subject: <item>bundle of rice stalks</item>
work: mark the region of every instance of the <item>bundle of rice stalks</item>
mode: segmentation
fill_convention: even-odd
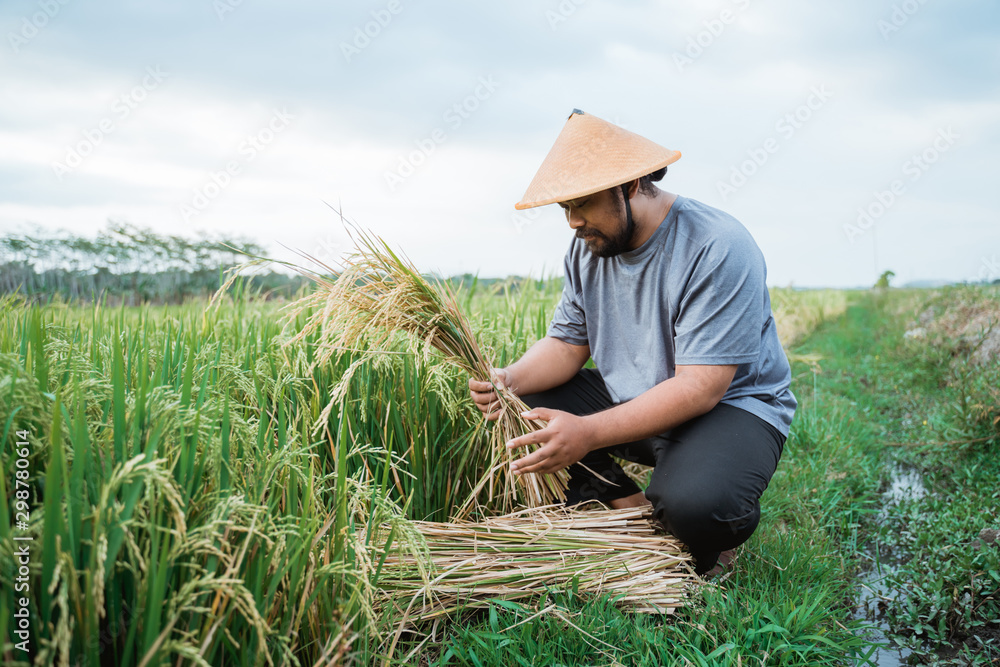
[[[410,553],[400,552],[387,556],[379,581],[380,597],[378,604],[413,622],[428,620],[460,610],[486,607],[491,599],[519,600],[536,597],[548,587],[572,588],[581,593],[618,595],[618,604],[635,612],[670,614],[681,604],[687,586],[697,581],[692,568],[693,561],[676,540],[657,531],[651,523],[651,512],[648,507],[591,511],[552,506],[525,510],[476,522],[459,521],[448,523],[416,522],[416,529],[423,535],[428,551],[418,559]]]
[[[319,333],[322,353],[328,358],[335,352],[347,349],[364,352],[356,366],[370,355],[391,351],[395,334],[402,332],[438,351],[445,362],[455,365],[476,379],[491,379],[492,365],[478,344],[467,319],[458,306],[455,293],[445,282],[430,284],[407,259],[394,252],[383,239],[356,228],[355,251],[335,270],[306,253],[298,253],[337,276],[333,279],[285,262],[317,284],[314,292],[287,307],[292,309],[290,317],[311,308],[312,313],[294,340]],[[473,487],[458,515],[463,517],[472,510],[480,493],[486,489],[488,508],[497,513],[509,512],[519,506],[536,507],[563,501],[569,475],[566,469],[550,475],[536,474],[513,475],[509,467],[515,456],[504,445],[511,439],[544,427],[546,422],[539,420],[527,420],[519,415],[529,407],[507,387],[494,385],[501,406],[498,418],[492,428],[480,423],[480,428],[488,428],[490,459],[484,474]]]

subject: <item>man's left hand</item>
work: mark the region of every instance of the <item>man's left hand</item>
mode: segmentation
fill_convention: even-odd
[[[584,418],[567,412],[545,408],[534,408],[525,412],[521,416],[527,419],[536,419],[548,422],[547,426],[542,429],[513,439],[506,443],[508,449],[512,450],[532,444],[542,445],[539,449],[513,462],[510,467],[516,476],[526,473],[553,473],[581,460],[593,448],[592,433]]]

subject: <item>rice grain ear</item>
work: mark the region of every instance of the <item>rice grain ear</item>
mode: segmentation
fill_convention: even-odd
[[[444,360],[474,377],[490,377],[492,364],[478,342],[468,319],[459,305],[455,291],[445,281],[425,279],[406,256],[393,250],[384,239],[347,221],[338,210],[356,249],[343,260],[335,279],[331,280],[303,267],[291,266],[316,284],[315,292],[287,306],[295,315],[308,308],[313,312],[297,335],[298,339],[319,333],[319,359],[328,360],[337,351],[348,349],[364,350],[364,354],[389,354],[393,333],[401,332],[424,344],[426,350],[436,350]],[[569,475],[566,469],[550,475],[528,474],[516,477],[509,469],[514,456],[505,446],[507,440],[544,427],[544,422],[523,419],[519,414],[529,408],[510,390],[502,387],[498,393],[501,404],[500,416],[487,435],[491,452],[490,463],[466,500],[459,507],[459,516],[469,516],[482,492],[486,494],[485,502],[496,512],[505,513],[519,506],[537,507],[564,501]],[[300,256],[317,261],[306,253],[299,252]],[[535,451],[539,445],[532,445],[529,451]]]

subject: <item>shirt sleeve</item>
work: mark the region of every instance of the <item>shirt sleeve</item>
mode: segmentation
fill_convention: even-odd
[[[675,365],[721,365],[750,363],[759,359],[763,321],[764,298],[766,288],[763,256],[750,238],[731,237],[727,239],[716,239],[704,247],[697,257],[680,301],[675,326]]]
[[[574,345],[589,345],[585,312],[582,306],[583,302],[580,292],[580,277],[578,264],[574,260],[573,247],[572,245],[564,260],[564,287],[547,332],[548,336],[559,339]]]

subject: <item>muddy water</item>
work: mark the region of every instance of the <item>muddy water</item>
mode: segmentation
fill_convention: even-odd
[[[855,612],[855,618],[868,620],[871,624],[866,636],[876,642],[887,644],[886,648],[879,649],[872,659],[878,667],[899,667],[909,664],[906,660],[912,653],[907,649],[895,647],[888,638],[890,629],[884,617],[881,603],[891,602],[896,595],[885,583],[897,570],[891,562],[884,562],[877,543],[868,546],[866,551],[871,560],[871,566],[860,574],[858,585],[858,605]],[[885,522],[895,508],[903,501],[920,498],[928,493],[918,472],[894,463],[889,466],[890,483],[882,498],[881,508],[875,520],[878,524]]]

